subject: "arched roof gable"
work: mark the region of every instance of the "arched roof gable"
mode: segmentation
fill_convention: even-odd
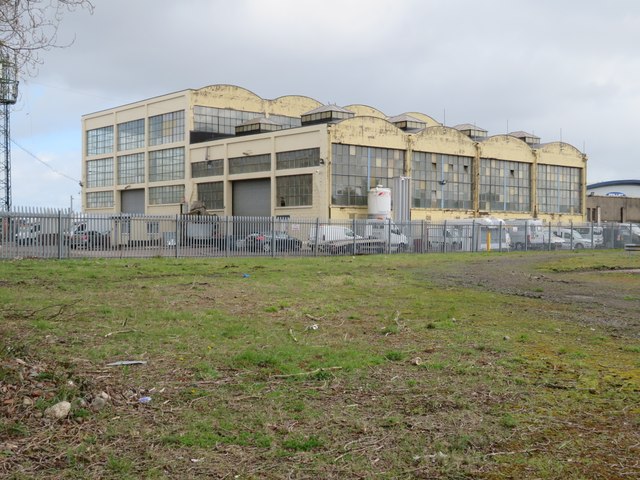
[[[414,135],[418,138],[422,137],[441,136],[449,136],[454,137],[458,140],[472,144],[476,143],[470,138],[456,129],[451,127],[440,125],[435,125],[433,126],[429,126],[423,130]]]
[[[570,152],[580,155],[584,154],[577,148],[571,144],[559,141],[555,142],[549,142],[538,146],[537,149],[541,151],[551,151],[556,152],[566,150],[572,151]]]
[[[404,112],[403,114],[412,116],[426,123],[427,127],[437,126],[441,126],[441,123],[437,121],[428,115],[418,112]]]
[[[368,116],[386,119],[388,116],[381,111],[373,107],[367,105],[359,104],[353,104],[344,107],[345,109],[353,111],[357,116]]]
[[[273,114],[284,114],[300,116],[307,112],[316,108],[322,105],[322,103],[308,96],[294,95],[285,95],[272,100],[265,100],[265,102],[269,108],[269,112]]]

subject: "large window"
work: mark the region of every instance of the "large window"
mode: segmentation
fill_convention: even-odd
[[[93,160],[87,161],[87,178],[86,185],[88,188],[108,186],[112,186],[114,181],[114,171],[113,158],[105,158],[103,159]]]
[[[178,111],[150,117],[149,118],[149,144],[151,146],[170,143],[179,142],[184,140],[185,126],[185,118],[184,111]]]
[[[200,132],[208,132],[225,136],[231,135],[235,135],[235,127],[252,119],[264,116],[264,113],[256,112],[251,112],[200,106],[194,106],[194,130]],[[301,125],[300,118],[277,115],[270,115],[269,119],[283,126],[283,128],[291,128]]]
[[[124,155],[118,157],[118,185],[139,183],[143,183],[145,171],[144,156],[143,152],[138,154]]]
[[[404,175],[404,150],[399,150],[340,144],[332,144],[333,157],[332,176],[332,203],[336,205],[353,206],[358,205],[367,206],[368,189],[377,185],[390,186],[392,179]]]
[[[271,167],[271,154],[262,154],[260,155],[254,155],[229,158],[229,174],[235,174],[266,171],[270,171]]]
[[[141,119],[118,124],[118,151],[123,151],[141,148],[145,147],[145,124],[144,119]]]
[[[305,175],[285,176],[276,178],[277,189],[277,205],[281,207],[302,206],[311,206],[313,203],[313,177],[311,173]]]
[[[185,161],[184,158],[184,147],[175,148],[149,152],[149,182],[177,180],[184,178]]]
[[[192,178],[196,178],[212,176],[218,176],[223,175],[224,171],[224,159],[217,159],[215,160],[208,160],[199,162],[195,162],[191,164],[191,174]]]
[[[412,164],[412,205],[416,208],[469,209],[473,206],[471,189],[472,179],[472,158],[460,156],[420,152],[415,151],[413,155]]]
[[[537,193],[538,207],[540,212],[551,213],[581,213],[581,168],[539,164],[537,168]]]
[[[114,135],[113,126],[109,126],[86,131],[86,143],[87,155],[99,155],[113,152]]]
[[[320,165],[320,148],[311,148],[309,149],[297,150],[293,151],[281,152],[276,154],[276,167],[278,170],[295,168],[314,167]]]
[[[102,191],[98,192],[86,192],[86,208],[110,208],[114,206],[114,200],[113,191]]]
[[[174,186],[151,187],[149,189],[149,205],[170,204],[174,204],[181,203],[184,199],[185,188],[184,185],[172,185]]]
[[[202,201],[207,209],[224,209],[224,186],[223,182],[209,182],[207,183],[201,183],[197,184],[197,196],[199,201]]]
[[[525,212],[531,210],[531,186],[530,173],[531,165],[527,163],[489,159],[481,159],[481,165],[479,190],[480,210],[491,211],[508,211]]]

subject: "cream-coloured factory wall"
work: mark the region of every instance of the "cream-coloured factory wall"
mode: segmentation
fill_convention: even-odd
[[[542,145],[537,149],[539,157],[538,158],[538,163],[544,164],[557,165],[582,168],[586,166],[587,159],[586,155],[573,146],[563,142],[554,142]]]
[[[264,112],[268,114],[290,116],[299,116],[322,105],[318,101],[306,96],[290,95],[279,97],[273,100],[265,99],[246,89],[232,85],[213,85],[192,91],[191,100],[192,105],[206,106],[244,111]]]
[[[480,157],[504,160],[530,163],[534,163],[535,159],[535,155],[533,149],[525,142],[515,137],[508,135],[495,135],[479,143]]]
[[[414,135],[412,149],[416,151],[475,157],[476,155],[476,143],[467,136],[453,128],[442,126],[435,126],[427,128],[421,132]]]
[[[266,110],[269,114],[291,116],[300,116],[322,105],[319,101],[305,96],[288,95],[276,98],[276,99],[267,101]]]
[[[374,147],[406,150],[408,143],[408,137],[404,132],[385,120],[375,117],[354,117],[342,121],[329,127],[330,139],[332,143],[336,143],[356,145],[362,145]]]

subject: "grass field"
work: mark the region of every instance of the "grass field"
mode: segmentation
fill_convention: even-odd
[[[534,478],[593,479],[640,478],[640,273],[640,256],[611,251],[507,254],[411,255],[322,258],[181,259],[44,261],[26,260],[0,262],[0,478],[341,478]],[[68,417],[53,421],[44,411],[61,400],[72,403]],[[133,365],[107,366],[116,361],[143,361]]]

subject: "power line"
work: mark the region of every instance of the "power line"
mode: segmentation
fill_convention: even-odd
[[[64,177],[72,181],[77,184],[81,185],[81,181],[66,174],[57,170],[46,162],[24,147],[18,143],[13,139],[11,139],[11,143],[12,143],[24,152],[48,168],[55,173]]]

